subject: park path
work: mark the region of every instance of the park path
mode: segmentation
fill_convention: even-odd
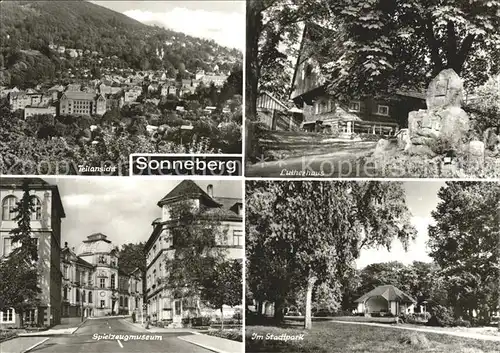
[[[283,177],[291,178],[296,177],[334,177],[339,178],[346,177],[357,178],[376,177],[376,171],[373,165],[367,164],[358,160],[362,156],[369,156],[373,151],[377,142],[368,141],[360,142],[331,146],[332,152],[295,156],[275,161],[262,161],[245,167],[245,175],[248,177]],[[301,176],[300,172],[307,173]]]
[[[475,339],[500,342],[500,336],[480,334],[480,333],[460,331],[452,331],[442,330],[430,328],[423,328],[402,326],[382,324],[376,323],[353,322],[337,320],[328,320],[328,322],[331,322],[343,324],[348,324],[361,325],[381,327],[386,328],[388,327],[396,329],[429,333],[443,334],[453,336],[465,338]]]

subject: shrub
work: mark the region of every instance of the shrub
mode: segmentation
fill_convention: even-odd
[[[453,326],[455,321],[455,320],[450,309],[441,305],[435,305],[432,309],[431,313],[432,317],[428,320],[427,325],[432,326]]]
[[[242,342],[242,333],[240,329],[234,330],[236,329],[230,329],[226,330],[210,330],[206,333],[209,335],[240,342]]]
[[[210,324],[210,317],[196,317],[191,319],[191,324],[194,326],[209,326]]]
[[[400,343],[405,344],[412,346],[421,350],[429,348],[430,344],[428,339],[427,339],[425,335],[417,333],[411,332],[413,333],[406,333],[402,334],[399,340]]]
[[[401,319],[406,323],[413,324],[426,324],[431,317],[431,315],[428,311],[424,313],[416,313],[406,314],[402,315]]]
[[[470,326],[471,328],[471,322],[467,320],[461,318],[457,318],[453,323],[454,326],[465,327],[469,328]]]

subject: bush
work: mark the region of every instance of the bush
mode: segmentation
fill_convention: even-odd
[[[471,327],[471,322],[467,320],[460,318],[456,319],[453,324],[455,325],[453,326],[466,327],[468,328]]]
[[[426,324],[431,317],[431,315],[428,311],[424,313],[419,313],[405,314],[401,316],[402,321],[406,323],[413,324]]]
[[[191,321],[192,326],[209,326],[210,324],[210,317],[194,317],[196,318],[192,318]]]
[[[206,334],[218,337],[235,341],[242,342],[242,333],[240,329],[236,330],[232,329],[227,329],[229,330],[209,330]]]
[[[441,305],[437,305],[432,308],[431,315],[432,315],[430,319],[428,320],[427,325],[430,326],[441,326],[439,327],[448,326],[453,326],[455,321],[455,320],[450,309]]]
[[[429,348],[430,346],[429,340],[427,339],[425,335],[412,332],[414,333],[406,333],[402,334],[399,340],[400,343],[409,345],[413,347],[420,349],[418,350],[423,350]]]

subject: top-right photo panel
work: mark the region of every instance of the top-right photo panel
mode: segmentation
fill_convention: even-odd
[[[247,0],[246,94],[245,173],[247,177],[312,178],[500,178],[500,0],[401,1],[389,0]]]

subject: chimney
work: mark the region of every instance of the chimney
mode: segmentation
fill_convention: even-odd
[[[207,187],[207,194],[211,197],[213,197],[213,185],[211,184],[210,183]]]
[[[64,245],[65,248],[68,248],[68,242],[65,242]]]

